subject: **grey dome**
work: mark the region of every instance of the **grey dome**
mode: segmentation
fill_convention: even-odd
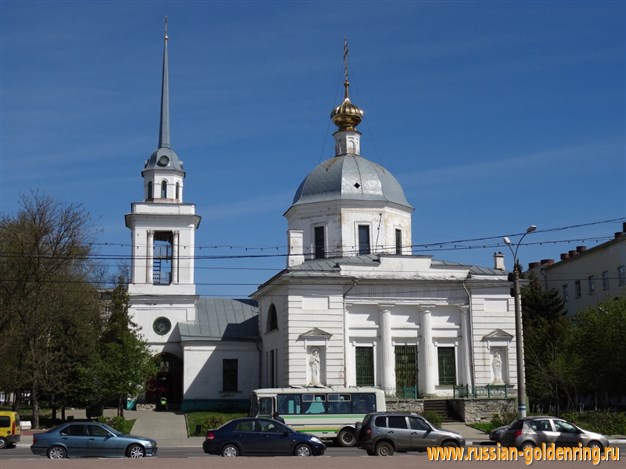
[[[155,150],[145,162],[144,170],[157,170],[162,171],[162,170],[179,172],[185,174],[183,167],[183,163],[179,158],[175,151],[170,148],[166,148],[162,147]]]
[[[402,188],[394,176],[381,166],[357,155],[341,155],[326,160],[313,169],[300,185],[294,197],[292,206],[315,202],[338,200],[351,200],[382,201],[412,208],[406,199]]]

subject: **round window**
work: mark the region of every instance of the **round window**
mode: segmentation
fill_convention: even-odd
[[[171,331],[171,323],[169,319],[165,317],[160,317],[156,319],[155,320],[153,324],[153,329],[156,334],[160,335],[164,335]]]

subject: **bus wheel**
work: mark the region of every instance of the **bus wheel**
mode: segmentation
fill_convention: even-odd
[[[351,447],[355,446],[356,442],[356,436],[354,430],[350,429],[342,429],[339,433],[337,437],[338,444],[343,447]]]

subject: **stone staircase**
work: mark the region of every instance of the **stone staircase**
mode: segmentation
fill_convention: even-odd
[[[434,412],[441,416],[443,422],[458,422],[462,421],[454,411],[447,399],[424,399],[424,412]]]

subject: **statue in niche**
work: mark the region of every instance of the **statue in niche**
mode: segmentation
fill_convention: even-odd
[[[320,379],[320,354],[318,349],[314,348],[309,356],[309,362],[310,374],[311,378],[310,381],[310,385],[316,386],[321,384]]]
[[[492,365],[494,377],[493,384],[503,384],[502,373],[502,359],[500,353],[496,350],[493,355],[492,361]]]

